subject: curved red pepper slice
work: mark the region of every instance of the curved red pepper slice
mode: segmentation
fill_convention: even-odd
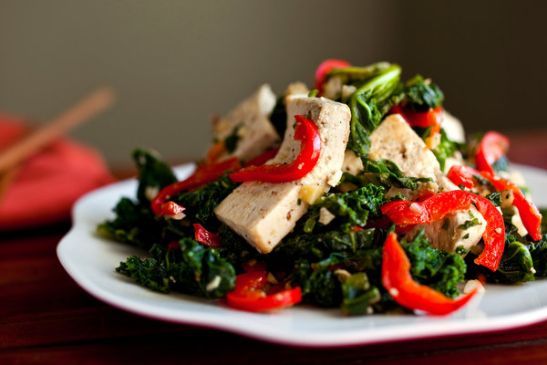
[[[541,239],[541,230],[542,216],[535,205],[527,199],[520,188],[510,181],[493,175],[487,172],[483,172],[481,175],[489,181],[494,186],[497,191],[510,190],[513,194],[513,205],[518,211],[524,226],[533,240],[537,241]]]
[[[528,233],[535,242],[541,239],[541,232],[542,216],[534,203],[528,200],[519,187],[509,180],[494,176],[488,172],[479,172],[472,168],[463,166],[453,166],[449,171],[447,177],[453,182],[458,185],[463,185],[469,189],[475,185],[474,175],[480,175],[489,181],[497,191],[511,191],[513,194],[513,204],[519,212],[522,222]]]
[[[505,155],[509,147],[509,140],[506,136],[494,131],[489,131],[484,135],[477,148],[475,156],[475,163],[478,170],[487,172],[493,175],[495,174],[492,165],[500,158]]]
[[[351,66],[351,64],[345,60],[335,59],[327,59],[320,64],[317,68],[315,72],[315,88],[319,90],[319,95],[321,95],[323,91],[323,86],[326,80],[329,73],[333,70],[339,68],[343,68]]]
[[[502,214],[496,208],[488,199],[466,191],[460,190],[437,193],[436,194],[420,202],[413,202],[405,200],[394,201],[384,204],[381,208],[382,213],[388,217],[391,221],[398,225],[406,225],[425,224],[440,220],[448,215],[457,211],[469,209],[472,203],[477,209],[486,220],[487,226],[483,234],[484,248],[480,255],[475,259],[475,263],[483,266],[493,271],[497,270],[502,257],[505,245],[505,228]]]
[[[441,124],[443,108],[441,107],[432,108],[424,112],[419,112],[397,105],[396,105],[391,109],[390,113],[395,114],[401,114],[403,117],[411,127],[427,128],[431,128],[429,135],[426,140],[426,144],[430,149],[432,147],[435,136],[441,131]]]
[[[197,223],[193,224],[195,240],[205,246],[213,248],[217,248],[221,247],[221,244],[219,235],[215,233],[209,231],[204,227],[200,224]]]
[[[447,174],[448,179],[450,180],[455,184],[460,187],[464,187],[471,190],[475,185],[475,181],[473,177],[474,174],[466,167],[461,165],[455,165],[450,168]]]
[[[183,212],[184,208],[175,202],[169,201],[172,197],[177,195],[184,191],[195,189],[203,185],[216,180],[222,176],[227,171],[235,170],[240,168],[240,162],[234,157],[221,162],[200,166],[193,175],[186,179],[167,186],[162,189],[151,202],[151,209],[156,216],[162,216],[175,217],[172,212],[177,211]]]
[[[302,115],[295,115],[296,125],[293,139],[301,141],[300,152],[293,162],[286,164],[275,164],[256,166],[249,166],[244,168],[229,175],[232,180],[236,182],[257,181],[275,183],[279,183],[288,182],[300,179],[313,170],[319,159],[321,147],[321,138],[317,127],[314,122],[306,118]]]
[[[265,288],[268,284],[267,279],[267,271],[255,270],[236,276],[236,282],[235,289],[227,294],[227,304],[231,307],[238,309],[254,312],[264,312],[283,309],[294,305],[298,303],[302,300],[301,288],[297,287],[290,289],[281,290],[270,294],[266,292]]]
[[[403,307],[414,310],[419,310],[436,315],[445,315],[453,312],[464,306],[476,294],[477,289],[457,299],[452,299],[437,291],[429,287],[420,284],[413,279],[410,272],[410,262],[399,242],[395,233],[391,232],[386,239],[383,250],[382,269],[382,284],[394,300]]]

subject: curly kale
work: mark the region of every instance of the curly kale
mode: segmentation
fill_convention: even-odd
[[[213,182],[192,191],[184,192],[174,200],[186,208],[185,213],[188,216],[209,227],[217,225],[217,221],[214,212],[214,208],[219,205],[221,201],[233,191],[238,184],[235,183],[226,176],[225,176]]]
[[[228,261],[221,257],[218,251],[204,246],[189,238],[179,240],[179,248],[166,248],[165,246],[155,245],[149,251],[152,257],[146,258],[140,258],[136,256],[132,256],[120,264],[116,271],[131,278],[141,285],[153,290],[166,293],[172,291],[199,295],[209,298],[221,298],[235,287],[235,269]]]
[[[422,112],[442,105],[445,96],[439,87],[428,79],[424,79],[421,75],[416,75],[405,83],[403,90],[403,101],[406,107],[418,112]]]
[[[342,283],[342,301],[341,308],[344,313],[350,315],[360,315],[370,313],[373,311],[372,306],[381,300],[380,290],[376,287],[370,285],[369,279],[366,273],[361,272],[352,275],[344,280]]]
[[[136,149],[133,153],[133,158],[138,170],[138,181],[137,198],[141,204],[148,204],[149,202],[147,191],[159,191],[160,189],[177,181],[176,177],[173,172],[170,166],[161,160],[157,153],[148,150],[140,149]]]
[[[378,160],[378,161],[367,159],[365,161],[365,169],[366,177],[374,183],[387,187],[393,186],[399,188],[404,188],[413,190],[417,189],[420,183],[425,183],[433,181],[429,178],[425,178],[409,177],[405,176],[396,164],[389,160]]]
[[[536,277],[547,277],[547,234],[544,234],[540,241],[531,243],[529,247],[529,251],[533,261],[533,265],[535,272]]]
[[[441,137],[440,142],[432,151],[437,159],[439,163],[442,171],[444,171],[445,167],[446,159],[454,155],[455,152],[459,150],[459,144],[455,142],[450,140],[447,136],[445,131],[441,128]]]
[[[352,191],[341,193],[330,193],[323,197],[316,203],[311,208],[304,220],[304,232],[311,233],[314,229],[318,221],[320,208],[325,208],[337,218],[335,224],[344,224],[352,226],[362,226],[366,225],[369,216],[378,216],[380,207],[385,202],[384,195],[385,189],[381,186],[371,184],[367,184]]]
[[[115,218],[104,222],[98,225],[97,229],[97,233],[101,236],[121,242],[147,249],[151,247],[153,243],[157,242],[162,236],[163,227],[161,223],[157,221],[148,207],[135,202],[128,198],[122,198],[116,205],[113,210],[115,213]]]
[[[458,286],[464,279],[467,267],[462,257],[454,253],[448,253],[432,247],[423,230],[422,230],[409,242],[403,242],[403,246],[411,263],[411,273],[414,279],[425,285],[429,286],[449,296],[454,297],[460,294]]]
[[[352,95],[349,101],[349,105],[352,115],[350,125],[350,139],[347,147],[363,159],[366,156],[370,147],[370,135],[380,122],[391,106],[391,97],[398,86],[401,72],[401,68],[395,64],[388,67],[379,69],[377,74],[369,78],[362,84],[358,86],[356,91]]]

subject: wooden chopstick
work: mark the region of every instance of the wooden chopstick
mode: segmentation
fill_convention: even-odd
[[[10,147],[0,153],[0,174],[4,173],[16,166],[31,155],[37,152],[59,137],[65,134],[71,129],[79,125],[104,111],[112,105],[115,99],[114,92],[109,88],[105,87],[96,90],[81,100],[76,104],[55,118]]]
[[[76,104],[58,116],[35,131],[26,135],[17,142],[3,151],[0,151],[0,201],[12,181],[16,175],[18,170],[18,165],[31,155],[37,152],[59,137],[63,135],[73,128],[89,120],[107,109],[113,104],[115,97],[113,90],[107,87],[103,87],[96,90],[82,99]]]

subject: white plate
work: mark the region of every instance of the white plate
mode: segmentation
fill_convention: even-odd
[[[547,280],[534,282],[518,286],[504,286],[488,285],[484,296],[475,300],[463,310],[449,317],[431,317],[407,315],[377,315],[357,317],[344,317],[336,310],[325,310],[302,306],[271,314],[255,314],[230,309],[220,303],[178,294],[159,294],[141,287],[115,272],[114,268],[130,254],[146,254],[132,247],[99,238],[94,234],[96,225],[112,215],[111,209],[121,196],[134,197],[136,186],[134,179],[111,185],[88,194],[79,200],[75,206],[73,215],[74,225],[70,232],[63,238],[57,249],[59,260],[71,277],[84,289],[97,298],[116,307],[141,315],[166,321],[212,327],[278,343],[307,346],[330,346],[351,345],[446,335],[498,330],[521,326],[547,319]],[[547,173],[543,170],[521,166],[519,170],[524,174],[534,194],[535,202],[540,206],[547,206],[547,191],[541,189],[547,187]],[[176,169],[180,177],[189,174],[193,165],[185,165]]]

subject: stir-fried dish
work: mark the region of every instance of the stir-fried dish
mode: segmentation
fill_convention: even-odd
[[[303,82],[291,83],[282,95],[276,96],[266,84],[224,116],[213,120],[213,143],[191,176],[179,182],[171,169],[154,151],[138,150],[132,153],[140,175],[136,198],[123,197],[114,208],[115,217],[98,226],[99,235],[148,250],[119,264],[116,271],[133,279],[138,284],[161,293],[178,292],[214,299],[220,304],[247,311],[270,312],[303,303],[324,307],[339,307],[344,314],[359,315],[397,311],[417,311],[430,314],[448,314],[462,307],[480,291],[484,282],[511,284],[527,282],[547,275],[547,235],[542,234],[542,215],[532,201],[522,176],[511,168],[506,156],[510,141],[494,130],[467,140],[461,123],[443,108],[444,93],[433,81],[418,75],[403,81],[399,65],[382,62],[364,67],[353,66],[343,60],[326,60],[316,69],[314,89],[309,90]]]

